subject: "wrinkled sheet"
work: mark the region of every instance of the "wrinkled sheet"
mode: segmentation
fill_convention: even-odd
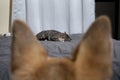
[[[46,41],[42,41],[40,42],[43,46],[48,52],[49,56],[54,57],[71,57],[71,51],[76,47],[80,40],[82,36],[83,35],[77,34],[73,34],[75,35],[71,35],[72,41],[68,42],[58,42]],[[10,51],[11,41],[11,37],[0,37],[0,80],[10,80],[10,58],[11,54]],[[113,76],[111,80],[120,80],[120,41],[114,40],[113,41]]]

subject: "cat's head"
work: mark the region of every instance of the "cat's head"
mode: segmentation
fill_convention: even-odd
[[[64,32],[66,39],[65,37],[65,41],[71,41],[72,40],[69,35],[65,32]]]
[[[62,32],[59,36],[59,41],[71,41],[72,40],[69,35],[65,32],[63,34]]]

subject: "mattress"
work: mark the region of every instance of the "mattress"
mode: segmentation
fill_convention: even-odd
[[[49,56],[54,57],[71,57],[71,51],[76,47],[82,36],[81,34],[72,34],[74,35],[70,35],[72,39],[72,41],[68,42],[60,42],[46,41],[42,41],[40,42],[43,46],[48,52]],[[10,55],[11,55],[10,51],[11,41],[11,37],[0,37],[0,80],[10,80]],[[113,78],[112,76],[111,80],[120,80],[120,41],[114,40],[113,41]]]

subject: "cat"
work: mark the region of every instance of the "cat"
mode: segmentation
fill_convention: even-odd
[[[62,33],[56,30],[45,30],[41,32],[36,35],[38,39],[38,40],[42,40],[55,41],[63,41],[61,42],[67,41],[71,41],[72,40],[66,32]]]
[[[20,20],[16,20],[13,24],[13,33],[11,49],[11,66],[12,80],[110,80],[110,78],[112,74],[112,47],[111,28],[111,24],[109,18],[105,16],[101,16],[95,20],[86,33],[85,33],[77,47],[73,50],[72,54],[72,58],[68,58],[64,57],[60,58],[56,57],[50,57],[47,52],[39,42],[30,29],[24,22]]]

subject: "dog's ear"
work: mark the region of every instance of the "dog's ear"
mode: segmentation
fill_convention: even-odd
[[[13,31],[12,46],[12,50],[11,48],[12,52],[11,51],[12,55],[12,69],[13,71],[18,68],[21,68],[23,65],[24,67],[27,66],[32,67],[33,66],[40,64],[42,60],[43,60],[47,57],[47,53],[41,45],[30,29],[23,21],[19,20],[15,20],[13,24]]]
[[[73,54],[74,58],[72,59],[75,61],[77,69],[79,69],[78,72],[82,72],[92,77],[93,74],[95,79],[95,76],[98,76],[96,72],[100,73],[102,73],[98,75],[102,77],[101,78],[104,76],[109,75],[109,72],[110,74],[112,67],[111,69],[112,60],[111,62],[112,58],[112,46],[111,29],[111,24],[109,18],[105,16],[100,16],[102,17],[97,18],[95,21],[90,27],[83,37],[80,43],[75,50]],[[92,78],[93,79],[87,79],[90,80],[97,80]],[[102,79],[100,80],[104,80],[106,79]],[[93,72],[96,71],[95,73]],[[107,74],[104,74],[105,73]]]

